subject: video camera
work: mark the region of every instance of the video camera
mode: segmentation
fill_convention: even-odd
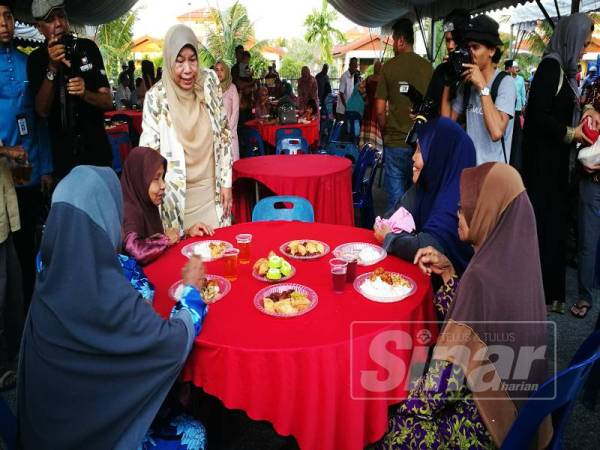
[[[77,76],[81,75],[82,71],[82,62],[85,55],[82,55],[78,44],[78,38],[76,34],[72,33],[65,33],[61,38],[57,44],[64,45],[65,49],[65,59],[69,61],[71,64],[68,75],[71,76]]]
[[[451,87],[452,92],[455,92],[462,81],[462,74],[465,70],[462,64],[468,64],[472,63],[472,57],[469,49],[462,38],[469,26],[469,23],[464,23],[457,21],[449,20],[444,25],[444,33],[451,32],[454,40],[457,46],[454,51],[450,52],[448,55],[448,69],[445,74],[446,80],[446,84]],[[459,27],[465,28],[460,30]]]
[[[434,101],[422,95],[414,86],[407,82],[402,81],[399,84],[400,93],[406,96],[411,101],[412,105],[411,113],[417,117],[405,141],[408,145],[414,146],[417,140],[417,130],[420,125],[426,123],[430,118],[434,116],[436,107]]]

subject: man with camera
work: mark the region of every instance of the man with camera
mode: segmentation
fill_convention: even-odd
[[[387,197],[387,209],[392,209],[408,188],[412,181],[412,159],[413,149],[405,142],[413,121],[409,118],[411,103],[406,94],[402,92],[401,87],[408,84],[412,86],[423,96],[430,81],[433,72],[431,64],[413,51],[414,37],[414,29],[411,21],[404,18],[398,20],[393,26],[393,45],[395,57],[387,61],[383,66],[377,88],[375,106],[378,121],[380,128],[383,132],[383,138],[385,157],[385,171],[384,186]]]
[[[466,130],[475,145],[478,165],[488,162],[510,162],[510,157],[516,99],[515,83],[509,75],[496,69],[502,53],[502,42],[498,32],[499,24],[485,14],[472,19],[465,35],[465,40],[470,51],[472,63],[462,63],[464,70],[462,74],[463,84],[454,100],[450,102],[450,87],[445,87],[442,109],[442,114],[456,120],[464,112],[466,116]]]
[[[112,97],[101,54],[95,43],[91,40],[78,38],[71,34],[63,0],[33,0],[32,13],[38,29],[46,38],[46,44],[31,53],[28,64],[28,72],[32,90],[35,95],[35,109],[39,116],[48,118],[50,130],[50,138],[53,152],[55,175],[59,178],[64,177],[73,167],[83,164],[102,166],[111,166],[112,152],[104,127],[103,112],[112,109]]]

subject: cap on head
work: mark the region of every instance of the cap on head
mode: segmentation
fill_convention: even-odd
[[[64,8],[65,4],[65,0],[33,0],[32,5],[32,15],[34,19],[39,20],[43,20],[47,19],[52,12],[56,9]]]
[[[488,16],[484,15],[480,15],[472,19],[469,24],[468,29],[465,35],[465,41],[471,41],[478,42],[491,47],[499,47],[503,45],[503,43],[499,35],[499,24],[494,20]]]

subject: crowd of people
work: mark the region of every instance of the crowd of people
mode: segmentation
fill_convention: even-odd
[[[0,101],[0,390],[18,386],[19,431],[22,448],[164,448],[185,434],[187,450],[206,448],[206,431],[200,423],[184,413],[177,379],[208,312],[199,288],[203,273],[202,261],[193,256],[182,270],[184,289],[168,320],[152,310],[153,288],[142,268],[187,237],[209,236],[232,223],[232,165],[240,156],[237,127],[253,118],[268,121],[287,105],[309,121],[334,114],[338,120],[361,117],[360,142],[384,151],[387,211],[373,228],[375,237],[389,253],[416,265],[432,279],[441,333],[425,374],[413,385],[406,400],[391,411],[388,431],[375,448],[421,448],[421,441],[436,443],[441,448],[499,448],[520,407],[515,391],[496,392],[498,403],[481,401],[480,387],[462,382],[478,363],[474,354],[460,361],[444,351],[447,343],[473,345],[485,353],[499,321],[532,322],[525,330],[509,324],[500,330],[514,336],[511,347],[542,345],[546,340],[544,322],[548,314],[565,312],[566,247],[571,203],[569,185],[578,184],[578,299],[570,312],[583,319],[592,307],[600,226],[600,165],[570,162],[576,143],[587,147],[594,143],[584,125],[600,131],[600,78],[578,85],[578,65],[593,31],[593,19],[582,13],[560,19],[527,92],[516,61],[503,59],[498,23],[485,14],[472,18],[466,10],[455,10],[444,20],[447,59],[436,68],[414,52],[414,23],[402,18],[393,24],[393,58],[374,64],[373,74],[363,80],[357,58],[350,59],[334,103],[327,63],[315,77],[303,66],[296,95],[272,65],[258,81],[250,68],[251,54],[239,44],[232,68],[221,59],[211,68],[201,68],[196,34],[186,25],[171,26],[164,39],[164,71],[157,75],[151,62],[142,63],[142,75],[132,87],[135,64],[123,66],[115,98],[117,106],[143,105],[143,129],[139,145],[126,158],[120,180],[111,168],[111,151],[104,128],[103,113],[113,108],[113,99],[100,52],[94,41],[78,38],[79,59],[70,59],[68,9],[61,0],[33,0],[32,15],[46,42],[28,57],[15,48],[13,2],[0,0],[0,77],[4,95]],[[544,360],[538,360],[525,381],[537,387],[547,376]],[[392,225],[393,216],[400,211],[413,217],[415,230],[400,230]],[[547,444],[552,434],[547,422],[540,428],[539,441]],[[402,85],[418,92],[426,101],[417,106]],[[50,213],[41,212],[51,195]],[[465,48],[469,59],[458,58]],[[17,175],[30,170],[25,180]]]

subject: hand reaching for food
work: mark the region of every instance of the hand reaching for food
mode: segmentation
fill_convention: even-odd
[[[439,275],[443,278],[444,283],[448,282],[456,273],[452,264],[446,256],[431,246],[419,249],[415,255],[414,262],[425,274],[430,275],[433,273]]]

